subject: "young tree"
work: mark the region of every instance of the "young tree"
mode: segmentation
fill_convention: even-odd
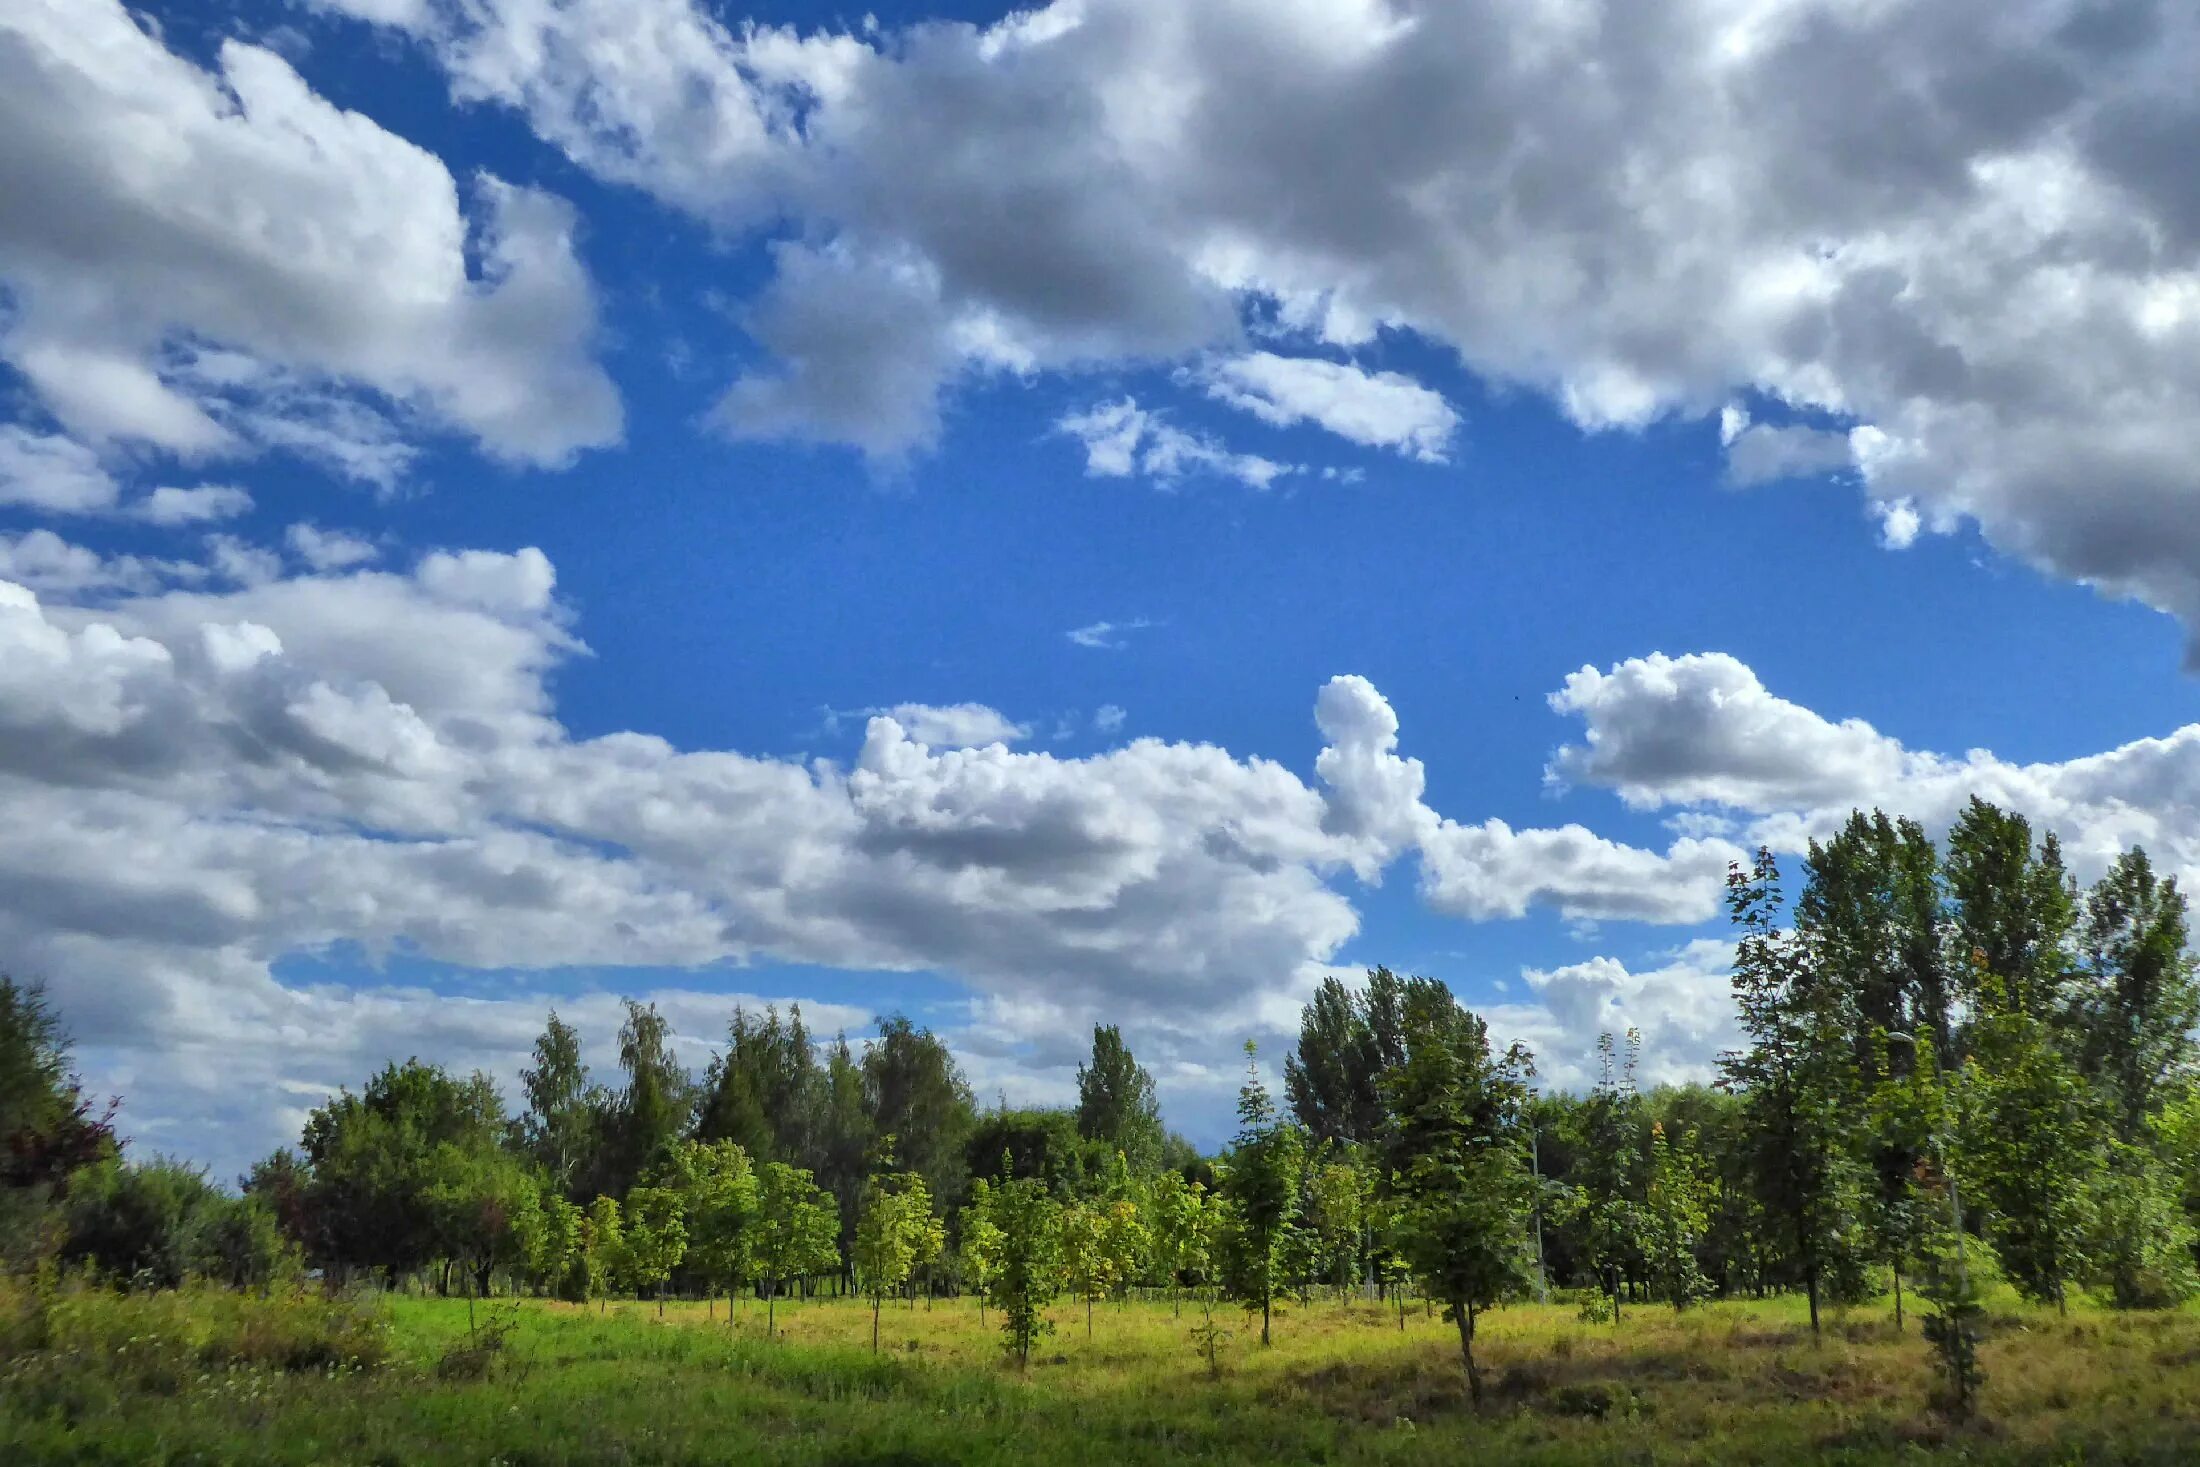
[[[1270,1345],[1273,1297],[1288,1280],[1288,1248],[1300,1218],[1300,1196],[1306,1149],[1304,1132],[1280,1118],[1259,1072],[1256,1045],[1246,1041],[1247,1075],[1238,1098],[1239,1131],[1219,1171],[1219,1188],[1227,1208],[1231,1246],[1229,1250],[1231,1286],[1241,1299],[1261,1309],[1263,1346]]]
[[[937,1253],[942,1234],[922,1178],[912,1172],[875,1176],[865,1195],[855,1235],[854,1271],[862,1287],[871,1294],[873,1305],[873,1351],[879,1348],[880,1310],[884,1296],[908,1285],[919,1262]]]
[[[998,1264],[991,1281],[990,1300],[1000,1312],[1005,1343],[1022,1368],[1028,1367],[1030,1349],[1036,1338],[1050,1327],[1042,1312],[1059,1291],[1062,1282],[1061,1211],[1042,1184],[1030,1178],[1016,1178],[993,1185],[987,1198],[989,1223],[1000,1238]]]
[[[1169,1285],[1174,1313],[1181,1313],[1181,1288],[1188,1277],[1201,1274],[1210,1266],[1213,1215],[1204,1187],[1171,1170],[1156,1175],[1149,1189],[1151,1264],[1153,1273]]]
[[[1092,1333],[1093,1302],[1108,1295],[1115,1282],[1112,1257],[1106,1245],[1104,1212],[1098,1205],[1074,1202],[1062,1208],[1059,1224],[1060,1248],[1065,1279],[1073,1296],[1084,1301],[1088,1341]]]
[[[1479,1408],[1483,1381],[1472,1349],[1479,1312],[1525,1287],[1531,1278],[1524,1244],[1534,1185],[1512,1121],[1526,1097],[1517,1055],[1493,1062],[1483,1021],[1459,1006],[1442,983],[1418,978],[1407,983],[1404,999],[1405,1060],[1382,1078],[1389,1120],[1384,1141],[1386,1186],[1393,1209],[1396,1246],[1433,1297],[1443,1300],[1446,1318],[1456,1322],[1471,1398]]]
[[[1094,1030],[1091,1062],[1078,1067],[1078,1129],[1082,1136],[1109,1150],[1124,1153],[1139,1170],[1150,1167],[1159,1155],[1163,1135],[1153,1079],[1124,1044],[1117,1025],[1097,1025]]]
[[[1349,1151],[1330,1147],[1328,1157],[1314,1166],[1308,1179],[1308,1215],[1319,1243],[1323,1272],[1335,1282],[1342,1294],[1348,1288],[1359,1261],[1359,1249],[1367,1224],[1366,1205],[1370,1187],[1369,1176]]]
[[[993,1217],[992,1183],[981,1177],[973,1180],[971,1201],[962,1211],[959,1218],[961,1276],[978,1298],[982,1328],[985,1323],[985,1311],[1001,1266],[1003,1236]]]
[[[765,1285],[767,1302],[767,1333],[776,1333],[776,1299],[781,1288],[802,1278],[835,1270],[841,1265],[837,1250],[839,1227],[838,1212],[830,1196],[815,1185],[810,1172],[782,1162],[768,1162],[758,1169],[758,1204],[753,1259],[758,1279]]]
[[[1598,1037],[1599,1079],[1571,1117],[1572,1163],[1563,1211],[1581,1240],[1583,1255],[1608,1296],[1614,1323],[1621,1319],[1623,1282],[1631,1275],[1640,1277],[1650,1228],[1645,1205],[1645,1161],[1642,1102],[1635,1081],[1639,1052],[1639,1034],[1629,1030],[1625,1062],[1619,1061],[1612,1034]]]
[[[1676,1141],[1659,1121],[1651,1125],[1642,1232],[1643,1251],[1653,1287],[1679,1312],[1708,1295],[1711,1286],[1698,1261],[1697,1249],[1707,1226],[1711,1184],[1705,1161],[1685,1133]]]
[[[654,1293],[660,1318],[664,1310],[663,1287],[686,1256],[688,1236],[680,1193],[669,1188],[638,1186],[627,1195],[624,1211],[624,1247],[625,1285],[638,1295],[645,1287]]]
[[[669,1023],[654,1008],[626,1000],[626,1018],[619,1035],[620,1061],[627,1082],[617,1101],[613,1119],[617,1144],[610,1159],[613,1184],[622,1192],[660,1160],[685,1129],[693,1107],[692,1080],[671,1051]]]
[[[1857,1085],[1854,1052],[1834,986],[1815,981],[1800,945],[1777,926],[1781,898],[1777,866],[1769,850],[1759,850],[1750,869],[1729,868],[1727,906],[1739,931],[1732,982],[1747,1049],[1722,1058],[1722,1084],[1740,1093],[1748,1115],[1749,1174],[1776,1246],[1805,1285],[1814,1335],[1820,1330],[1820,1295],[1829,1267],[1839,1259],[1859,1218],[1863,1170],[1856,1154]]]
[[[622,1211],[616,1198],[600,1195],[591,1202],[583,1220],[581,1258],[583,1300],[598,1299],[607,1309],[607,1296],[624,1277],[626,1270],[626,1250]]]
[[[734,1325],[736,1292],[754,1273],[753,1246],[760,1205],[758,1182],[749,1155],[733,1141],[687,1141],[676,1144],[652,1175],[653,1183],[679,1197],[687,1236],[685,1263],[707,1292],[723,1288],[728,1296],[728,1327]]]

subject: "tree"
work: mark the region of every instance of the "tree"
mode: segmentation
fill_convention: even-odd
[[[987,1198],[989,1223],[999,1239],[998,1266],[991,1280],[990,1299],[1001,1315],[1004,1343],[1021,1368],[1027,1368],[1032,1343],[1050,1327],[1042,1312],[1059,1291],[1062,1281],[1061,1210],[1038,1181],[1018,1177],[992,1187]]]
[[[889,1173],[875,1177],[865,1196],[855,1235],[854,1268],[859,1282],[873,1298],[873,1353],[879,1349],[879,1317],[883,1297],[908,1285],[918,1264],[936,1255],[945,1239],[922,1177],[912,1173]]]
[[[1858,1107],[1855,1059],[1836,988],[1814,980],[1801,946],[1776,925],[1781,899],[1777,865],[1769,851],[1760,849],[1749,869],[1730,867],[1727,904],[1739,934],[1731,982],[1748,1048],[1722,1057],[1722,1084],[1741,1094],[1749,1118],[1747,1170],[1776,1246],[1807,1289],[1813,1333],[1820,1331],[1820,1300],[1828,1270],[1848,1246],[1861,1209],[1862,1175],[1852,1118]]]
[[[1321,1269],[1342,1291],[1348,1286],[1359,1261],[1359,1248],[1367,1225],[1366,1206],[1371,1180],[1349,1151],[1333,1150],[1312,1168],[1307,1185],[1309,1219],[1319,1241]]]
[[[828,1051],[822,1078],[818,1116],[808,1129],[809,1155],[801,1164],[811,1167],[815,1180],[835,1197],[840,1223],[838,1242],[844,1257],[852,1247],[852,1233],[874,1139],[864,1071],[842,1033]]]
[[[637,1186],[628,1193],[623,1210],[624,1244],[622,1255],[625,1285],[638,1295],[646,1288],[655,1295],[660,1317],[663,1312],[663,1288],[687,1254],[688,1234],[681,1193],[664,1187]]]
[[[1262,1315],[1262,1345],[1270,1345],[1273,1297],[1288,1280],[1287,1248],[1300,1216],[1300,1193],[1306,1150],[1304,1134],[1297,1125],[1281,1120],[1259,1073],[1256,1044],[1246,1041],[1247,1075],[1238,1098],[1239,1130],[1220,1171],[1220,1190],[1226,1206],[1231,1238],[1230,1271],[1233,1290],[1250,1305],[1257,1305]]]
[[[670,1050],[670,1026],[653,1005],[644,1006],[630,999],[625,1001],[625,1019],[619,1035],[620,1064],[627,1080],[612,1115],[617,1142],[609,1162],[612,1187],[623,1192],[657,1162],[684,1131],[693,1108],[692,1081]]]
[[[2119,1144],[2144,1148],[2152,1141],[2148,1123],[2158,1114],[2173,1082],[2189,1069],[2193,1054],[2193,1028],[2200,1020],[2200,989],[2188,949],[2187,904],[2174,878],[2158,878],[2142,848],[2123,852],[2087,896],[2081,938],[2082,968],[2074,984],[2074,1014],[2084,1071],[2109,1097],[2113,1128]]]
[[[583,1301],[604,1298],[624,1275],[626,1267],[626,1248],[622,1213],[617,1199],[600,1195],[591,1202],[583,1221],[580,1257]]]
[[[1966,996],[1977,1001],[1976,979],[1991,976],[2003,986],[2003,1004],[2042,1021],[2060,1022],[2067,1012],[2072,963],[2068,945],[2077,912],[2075,888],[2063,865],[2057,838],[2049,832],[2035,849],[2028,820],[1974,797],[1950,830],[1944,864],[1953,916],[1958,975],[1974,982]]]
[[[1407,983],[1404,996],[1405,1059],[1382,1077],[1388,1121],[1383,1147],[1387,1191],[1393,1207],[1395,1246],[1431,1295],[1443,1301],[1446,1318],[1456,1323],[1472,1401],[1479,1408],[1483,1387],[1473,1348],[1478,1313],[1525,1287],[1531,1277],[1524,1243],[1534,1186],[1513,1120],[1525,1099],[1521,1055],[1493,1061],[1484,1022],[1458,1005],[1444,984],[1420,978]]]
[[[135,1287],[173,1288],[190,1273],[189,1240],[197,1215],[221,1199],[201,1170],[176,1161],[157,1158],[139,1166],[111,1156],[75,1174],[61,1206],[63,1228],[60,1255],[64,1262],[88,1265],[117,1282]]]
[[[1676,1142],[1661,1122],[1652,1122],[1643,1214],[1642,1248],[1652,1284],[1678,1312],[1710,1293],[1710,1284],[1697,1260],[1697,1248],[1707,1226],[1711,1184],[1704,1160],[1685,1134]]]
[[[1159,1154],[1163,1135],[1154,1084],[1150,1073],[1136,1061],[1115,1025],[1096,1025],[1094,1030],[1091,1062],[1078,1066],[1078,1129],[1082,1136],[1110,1151],[1121,1151],[1140,1169],[1150,1166]]]
[[[1003,1236],[993,1217],[992,1184],[983,1177],[973,1180],[971,1200],[959,1216],[960,1254],[962,1278],[978,1297],[983,1327],[985,1310],[1001,1266]]]
[[[1188,1277],[1202,1274],[1209,1268],[1214,1216],[1204,1187],[1174,1171],[1159,1173],[1150,1184],[1149,1197],[1152,1271],[1169,1285],[1175,1312],[1181,1312],[1181,1287]]]
[[[535,1064],[520,1071],[526,1106],[517,1124],[521,1146],[563,1195],[569,1196],[594,1141],[595,1108],[591,1104],[578,1033],[552,1010],[533,1048]]]
[[[786,1163],[768,1162],[758,1169],[758,1207],[753,1258],[759,1281],[765,1285],[767,1302],[767,1333],[776,1333],[776,1299],[781,1289],[799,1279],[839,1269],[839,1217],[831,1197],[816,1185],[810,1172]]]
[[[457,1263],[468,1276],[471,1296],[486,1296],[496,1269],[525,1272],[530,1245],[540,1230],[542,1178],[520,1158],[494,1147],[448,1140],[435,1146],[422,1163],[417,1178],[435,1256]]]
[[[1640,1042],[1638,1032],[1629,1030],[1625,1062],[1619,1062],[1612,1034],[1598,1037],[1599,1079],[1572,1116],[1573,1165],[1563,1211],[1581,1238],[1583,1255],[1609,1298],[1613,1321],[1620,1319],[1622,1282],[1643,1265],[1649,1223],[1645,1203],[1642,1103],[1635,1081]]]
[[[2027,1297],[2066,1309],[2066,1283],[2086,1274],[2088,1241],[2094,1229],[2093,1194],[2101,1175],[2105,1137],[2097,1106],[2045,1020],[2033,1013],[2022,993],[1989,976],[1978,983],[1983,1010],[1974,1030],[1975,1060],[1969,1093],[1976,1102],[1974,1134],[1968,1144],[1989,1210],[1988,1231],[2010,1282]]]
[[[70,1066],[70,1043],[38,986],[22,986],[0,974],[0,1232],[10,1230],[11,1213],[34,1210],[63,1189],[70,1174],[119,1154],[112,1127],[113,1104],[96,1116]]]
[[[783,1021],[775,1006],[767,1006],[761,1019],[738,1007],[728,1025],[726,1052],[713,1060],[704,1083],[697,1123],[698,1139],[733,1141],[754,1159],[807,1164],[816,1149],[812,1135],[822,1077],[797,1004]]]
[[[1296,1117],[1315,1143],[1338,1142],[1368,1146],[1378,1139],[1384,1117],[1377,1082],[1386,1068],[1399,1061],[1399,979],[1386,966],[1369,970],[1364,990],[1354,992],[1334,977],[1325,978],[1302,1013],[1298,1050],[1284,1061],[1286,1096]]]
[[[734,1293],[754,1273],[753,1246],[760,1205],[758,1180],[748,1154],[733,1141],[687,1141],[677,1144],[653,1174],[655,1184],[679,1197],[686,1235],[685,1263],[707,1292],[723,1289],[728,1297],[728,1327],[734,1323]]]
[[[901,1165],[923,1176],[930,1194],[944,1205],[953,1206],[963,1194],[965,1183],[963,1148],[976,1116],[970,1090],[946,1045],[928,1030],[915,1027],[906,1017],[895,1015],[880,1021],[878,1039],[865,1049],[861,1064],[869,1102],[871,1135],[895,1137]]]
[[[1105,1243],[1105,1217],[1099,1206],[1075,1201],[1062,1208],[1059,1226],[1061,1256],[1065,1280],[1073,1296],[1084,1301],[1088,1339],[1092,1338],[1092,1304],[1109,1293],[1115,1282],[1112,1257]]]

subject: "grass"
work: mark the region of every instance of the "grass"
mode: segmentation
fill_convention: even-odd
[[[1258,1347],[1258,1323],[1219,1309],[1221,1376],[1212,1379],[1189,1334],[1200,1313],[1146,1302],[1098,1307],[1088,1341],[1082,1306],[1060,1305],[1027,1374],[1006,1366],[970,1301],[886,1308],[880,1354],[869,1351],[870,1309],[856,1300],[781,1304],[779,1339],[764,1339],[762,1307],[745,1302],[731,1330],[719,1305],[613,1303],[607,1312],[533,1300],[513,1307],[506,1346],[464,1370],[448,1364],[474,1353],[463,1300],[389,1300],[384,1365],[340,1364],[296,1343],[321,1326],[268,1324],[263,1313],[327,1308],[304,1298],[238,1306],[204,1293],[131,1299],[69,1295],[66,1329],[0,1335],[0,1462],[695,1463],[1418,1462],[1568,1463],[1827,1462],[2185,1463],[2200,1458],[2200,1313],[2120,1314],[2075,1307],[2069,1319],[1997,1299],[1983,1357],[1988,1379],[1981,1422],[1953,1429],[1929,1412],[1926,1349],[1915,1329],[1898,1336],[1885,1309],[1854,1310],[1812,1341],[1798,1300],[1718,1303],[1681,1315],[1645,1306],[1616,1326],[1580,1324],[1570,1306],[1517,1306],[1486,1317],[1479,1342],[1494,1393],[1482,1415],[1469,1411],[1451,1327],[1411,1311],[1404,1332],[1384,1306],[1317,1302],[1281,1312],[1272,1350]],[[98,1360],[157,1319],[156,1345],[131,1347],[171,1365],[135,1372]],[[359,1340],[361,1327],[344,1314],[321,1320],[337,1338]],[[238,1351],[229,1340],[290,1339],[294,1348]]]

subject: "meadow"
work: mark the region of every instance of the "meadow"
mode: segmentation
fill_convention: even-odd
[[[847,1299],[783,1302],[772,1339],[760,1304],[744,1300],[729,1328],[723,1302],[571,1304],[402,1297],[333,1304],[307,1294],[264,1301],[207,1289],[126,1296],[63,1285],[41,1304],[15,1284],[0,1343],[0,1461],[32,1463],[1015,1463],[1176,1461],[1285,1464],[1475,1461],[1564,1464],[1735,1462],[2187,1463],[2200,1457],[2200,1313],[2114,1313],[2074,1304],[2068,1317],[1997,1296],[1982,1354],[1988,1379],[1979,1420],[1956,1428],[1930,1409],[1927,1350],[1915,1327],[1898,1334],[1888,1308],[1851,1309],[1813,1341],[1799,1299],[1714,1302],[1683,1314],[1647,1305],[1616,1324],[1581,1322],[1573,1304],[1513,1305],[1486,1317],[1481,1333],[1494,1391],[1480,1414],[1469,1408],[1451,1327],[1413,1308],[1323,1300],[1284,1308],[1267,1350],[1239,1311],[1217,1307],[1213,1369],[1193,1336],[1203,1311],[1152,1300],[1099,1304],[1087,1338],[1084,1306],[1062,1303],[1027,1372],[1003,1363],[997,1336],[968,1299],[886,1305],[874,1354],[870,1306]]]

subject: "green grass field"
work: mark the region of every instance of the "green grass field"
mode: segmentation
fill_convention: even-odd
[[[0,1462],[666,1463],[1447,1462],[1533,1463],[1838,1462],[2186,1463],[2200,1460],[2200,1313],[2115,1315],[2079,1307],[2066,1319],[1998,1299],[1983,1356],[1989,1379],[1981,1421],[1953,1430],[1929,1411],[1926,1345],[1877,1307],[1836,1316],[1813,1343],[1798,1300],[1713,1304],[1683,1315],[1645,1306],[1615,1326],[1582,1324],[1569,1306],[1515,1306],[1486,1317],[1480,1342],[1495,1392],[1480,1416],[1469,1410],[1451,1327],[1372,1304],[1319,1302],[1282,1311],[1272,1349],[1234,1308],[1214,1317],[1231,1331],[1213,1378],[1189,1335],[1200,1315],[1155,1302],[1097,1306],[1088,1340],[1082,1306],[1062,1305],[1027,1374],[1001,1362],[997,1338],[968,1301],[886,1307],[874,1357],[869,1306],[849,1300],[783,1304],[778,1339],[764,1338],[762,1306],[745,1302],[731,1331],[719,1305],[613,1303],[607,1312],[533,1301],[517,1305],[507,1346],[488,1361],[468,1352],[468,1306],[461,1300],[391,1299],[384,1323],[359,1325],[387,1361],[363,1370],[207,1294],[137,1298],[67,1294],[35,1340],[18,1327],[0,1364]]]

